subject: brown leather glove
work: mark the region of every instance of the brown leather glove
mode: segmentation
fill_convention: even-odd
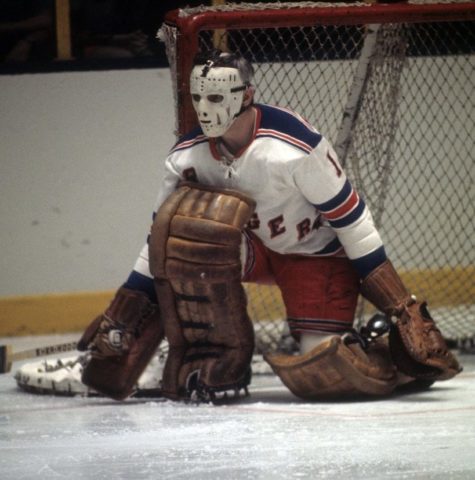
[[[146,295],[141,292],[120,288],[111,304],[104,313],[95,319],[87,328],[78,343],[78,350],[83,351],[87,350],[91,353],[91,357],[83,371],[82,382],[107,396],[119,400],[123,399],[132,394],[137,381],[158,347],[164,335],[163,328],[159,313],[158,306],[150,302]]]
[[[391,355],[396,366],[403,373],[412,377],[430,380],[445,380],[453,377],[462,370],[456,358],[449,350],[443,337],[429,313],[425,302],[420,303],[410,295],[390,261],[386,260],[364,279],[361,286],[361,292],[370,302],[387,315],[395,319],[391,326],[389,340]]]
[[[441,333],[429,313],[425,302],[421,303],[415,302],[404,309],[395,325],[391,328],[389,338],[390,351],[393,359],[400,371],[415,378],[433,380],[443,380],[450,379],[462,370],[455,356],[449,351]]]

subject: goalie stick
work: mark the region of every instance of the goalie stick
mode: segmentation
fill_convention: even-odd
[[[12,345],[0,345],[0,374],[11,372],[12,363],[15,361],[29,359],[37,357],[46,356],[59,353],[68,352],[76,350],[77,343],[76,341],[41,347],[26,350],[17,352],[13,352]]]

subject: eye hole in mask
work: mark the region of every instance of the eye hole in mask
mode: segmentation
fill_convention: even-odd
[[[206,96],[207,100],[212,103],[220,103],[224,100],[224,96],[219,94],[211,94]],[[192,97],[193,101],[198,102],[201,100],[201,95],[197,94],[193,94]]]
[[[220,103],[224,100],[224,96],[222,95],[216,94],[212,94],[207,96],[208,101],[212,102],[213,103]]]

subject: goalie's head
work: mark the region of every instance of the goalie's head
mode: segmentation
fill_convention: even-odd
[[[198,55],[195,59],[190,78],[190,91],[194,108],[197,114],[199,122],[204,134],[209,137],[219,137],[226,132],[240,113],[245,109],[244,102],[245,93],[250,88],[252,77],[254,72],[251,64],[243,58],[234,54],[222,53],[217,49],[207,53]]]

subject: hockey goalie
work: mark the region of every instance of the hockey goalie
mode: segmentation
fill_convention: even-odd
[[[169,345],[159,389],[162,396],[174,400],[216,401],[225,392],[246,393],[251,377],[251,363],[254,346],[254,334],[241,282],[271,283],[279,286],[285,306],[289,331],[300,347],[294,354],[270,353],[264,357],[288,389],[296,396],[309,400],[366,396],[388,396],[400,386],[415,383],[426,386],[436,381],[452,379],[461,369],[424,304],[409,293],[389,260],[367,205],[347,178],[329,141],[294,111],[254,102],[253,65],[238,55],[209,51],[196,56],[190,79],[190,94],[200,125],[178,140],[166,159],[166,173],[159,191],[151,234],[130,275],[107,310],[89,325],[78,344],[80,349],[88,352],[89,359],[83,367],[82,383],[92,390],[120,400],[134,393],[138,380],[164,338]],[[388,329],[367,335],[353,330],[356,305],[360,293],[390,320]]]

